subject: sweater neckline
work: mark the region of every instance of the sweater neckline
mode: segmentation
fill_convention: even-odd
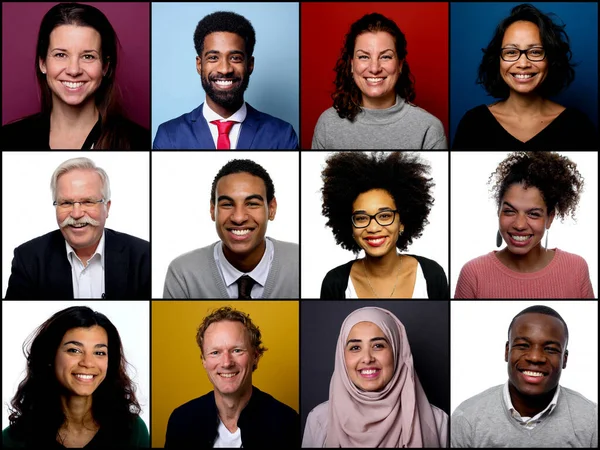
[[[409,107],[403,98],[397,95],[395,104],[389,108],[381,109],[373,109],[361,107],[361,110],[356,117],[356,120],[362,124],[369,125],[385,125],[396,122],[407,113]]]
[[[558,260],[562,259],[565,253],[558,248],[554,248],[555,255],[547,266],[537,271],[524,273],[513,270],[504,265],[499,259],[496,254],[498,251],[494,250],[488,254],[495,266],[501,270],[505,274],[513,278],[520,279],[526,279],[530,280],[540,278],[546,275],[553,270],[558,263]]]

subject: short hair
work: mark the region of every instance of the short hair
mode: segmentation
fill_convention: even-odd
[[[321,175],[323,181],[322,194],[322,213],[328,219],[326,225],[332,229],[337,244],[357,254],[362,249],[353,238],[351,216],[353,203],[360,194],[373,189],[384,189],[392,195],[405,230],[398,238],[396,245],[399,250],[406,250],[413,240],[421,236],[425,225],[429,223],[427,219],[434,202],[431,191],[435,183],[427,176],[430,171],[430,166],[421,160],[417,154],[396,151],[386,154],[382,152],[372,152],[370,155],[364,152],[349,151],[336,153],[328,157]]]
[[[76,158],[73,158],[66,161],[59,165],[52,175],[50,186],[51,188],[53,201],[57,201],[57,186],[59,177],[64,174],[73,170],[93,170],[100,176],[102,183],[102,187],[101,189],[103,198],[107,202],[111,199],[110,182],[107,173],[101,168],[95,165],[95,163],[90,159],[86,157],[80,157]]]
[[[574,80],[575,74],[574,68],[575,64],[571,63],[572,54],[569,43],[569,38],[564,29],[566,25],[560,25],[552,20],[553,13],[545,14],[530,4],[522,4],[512,8],[510,15],[504,19],[498,24],[493,37],[486,48],[482,49],[484,54],[478,70],[477,83],[482,85],[490,96],[504,99],[508,98],[510,90],[500,74],[500,51],[504,35],[508,27],[518,21],[527,21],[535,24],[539,28],[540,36],[545,51],[548,64],[548,72],[546,78],[538,88],[538,92],[544,97],[549,97],[557,94],[569,85]]]
[[[335,90],[331,96],[333,100],[333,106],[340,118],[346,118],[352,121],[361,110],[360,106],[362,94],[353,79],[351,65],[354,55],[355,43],[358,36],[367,32],[387,32],[394,38],[398,60],[404,60],[401,73],[395,86],[395,90],[398,95],[407,101],[412,102],[416,95],[414,89],[414,78],[410,71],[408,63],[405,59],[407,55],[407,42],[405,36],[394,21],[378,13],[372,13],[364,16],[352,24],[349,31],[346,35],[344,45],[341,50],[341,54],[337,61],[334,69],[336,73]]]
[[[267,199],[267,203],[270,203],[275,194],[275,190],[273,182],[269,174],[262,166],[251,160],[245,159],[235,159],[230,161],[222,167],[214,178],[211,189],[211,203],[216,204],[216,186],[218,181],[223,177],[231,174],[242,173],[246,173],[261,178],[265,184]]]
[[[246,329],[251,345],[253,350],[257,352],[258,356],[253,367],[253,372],[257,367],[258,361],[263,354],[267,349],[262,344],[262,340],[261,333],[258,326],[253,323],[249,315],[241,311],[235,309],[229,306],[225,306],[214,310],[210,314],[204,318],[197,331],[196,337],[196,341],[201,351],[201,355],[204,360],[205,357],[203,347],[205,332],[210,325],[217,322],[226,321],[236,321],[242,323]]]
[[[25,440],[31,445],[35,443],[43,447],[55,441],[58,430],[66,419],[60,402],[62,387],[55,374],[55,360],[57,351],[66,332],[75,328],[99,326],[106,330],[108,341],[108,366],[105,378],[92,395],[92,412],[94,420],[102,427],[120,439],[126,439],[130,435],[133,419],[141,410],[135,395],[135,386],[126,371],[128,364],[125,358],[121,339],[115,326],[106,316],[85,306],[73,306],[57,312],[36,329],[23,344],[23,351],[27,360],[26,378],[21,382],[11,403],[9,419],[13,435]]]
[[[194,43],[197,55],[201,57],[204,49],[204,42],[207,35],[216,32],[229,32],[234,33],[241,37],[245,43],[245,50],[248,57],[252,57],[256,41],[255,31],[250,21],[241,15],[233,12],[219,11],[208,15],[201,19],[198,23],[194,33]]]
[[[560,315],[560,314],[553,309],[547,306],[543,305],[534,305],[523,310],[516,315],[512,320],[508,328],[508,336],[510,340],[510,331],[516,319],[520,316],[529,313],[535,313],[542,314],[554,317],[560,320],[564,327],[566,340],[565,347],[568,342],[569,334],[567,325],[563,318]]]
[[[570,214],[575,220],[575,213],[584,184],[584,179],[577,169],[577,164],[565,156],[561,156],[556,152],[542,151],[513,152],[499,164],[495,171],[489,177],[488,184],[492,183],[491,189],[498,207],[500,207],[503,198],[508,188],[514,184],[521,184],[525,187],[535,187],[539,190],[548,209],[548,214],[554,211],[559,218],[563,219]]]

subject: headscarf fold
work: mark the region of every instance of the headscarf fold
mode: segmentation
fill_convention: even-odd
[[[352,312],[343,322],[336,347],[335,366],[330,385],[328,420],[327,433],[325,447],[395,448],[406,447],[442,447],[440,441],[432,408],[416,374],[412,355],[404,326],[395,315],[385,309],[374,307],[365,307]],[[394,357],[394,372],[392,378],[382,390],[377,392],[369,392],[359,389],[351,380],[347,372],[344,355],[345,346],[352,327],[360,322],[372,322],[380,328],[390,343]]]

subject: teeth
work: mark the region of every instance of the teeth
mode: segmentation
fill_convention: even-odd
[[[377,239],[367,239],[367,241],[374,244],[378,244],[383,242],[385,238],[379,238]]]
[[[69,88],[75,89],[80,87],[85,83],[81,82],[68,82],[64,81],[61,83]]]
[[[252,230],[248,229],[241,230],[234,229],[230,231],[235,235],[242,236],[247,234]]]
[[[237,374],[235,373],[221,373],[220,376],[223,377],[227,378],[231,378]]]
[[[528,376],[536,377],[540,377],[544,376],[544,374],[540,372],[535,372],[526,370],[522,372],[522,373]]]
[[[383,78],[367,78],[367,81],[372,82],[378,82],[383,80]]]
[[[514,77],[520,79],[525,79],[533,77],[536,74],[515,74]]]
[[[87,224],[88,223],[85,223],[81,224],[72,224],[71,226],[76,228],[80,228],[86,226]]]
[[[516,241],[524,242],[524,241],[528,240],[531,236],[532,235],[525,236],[521,236],[511,235],[512,238]]]
[[[360,370],[361,374],[369,375],[370,374],[374,374],[378,371],[375,369],[369,369],[365,370]]]
[[[234,82],[231,80],[215,80],[215,83],[221,86],[228,86],[232,84]]]
[[[77,374],[75,374],[75,377],[85,380],[89,380],[93,379],[93,375]]]

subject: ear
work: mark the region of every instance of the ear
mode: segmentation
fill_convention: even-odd
[[[213,222],[215,221],[215,206],[213,202],[211,200],[210,205],[210,215]]]
[[[505,345],[505,362],[508,362],[509,344],[508,340]]]
[[[254,68],[254,63],[255,59],[253,55],[249,60],[248,63],[248,75],[249,77],[252,73]]]
[[[403,73],[402,72],[404,60],[401,60],[399,63],[399,74]]]
[[[200,56],[196,56],[196,66],[197,72],[200,76],[201,74],[201,58]]]
[[[353,74],[353,61],[351,58],[350,63],[350,74]]]
[[[204,368],[206,369],[206,361],[202,353],[201,354],[201,361]]]
[[[38,63],[40,71],[45,74],[47,71],[45,62],[46,61],[41,58],[40,57]]]
[[[563,358],[563,362],[562,369],[565,369],[567,365],[568,355],[568,350],[565,350],[565,352]]]
[[[268,207],[269,220],[272,221],[275,219],[276,212],[277,208],[277,202],[275,197],[273,197],[273,199],[269,202]]]
[[[107,62],[105,64],[103,68],[103,76],[106,76],[110,69],[110,60],[111,59],[107,58]]]
[[[106,204],[106,210],[107,216],[106,215],[107,219],[109,215],[109,212],[111,204],[111,200],[109,200]]]
[[[550,227],[555,217],[555,210],[553,210],[548,216],[548,220],[546,224],[546,228],[547,230],[551,228]]]

